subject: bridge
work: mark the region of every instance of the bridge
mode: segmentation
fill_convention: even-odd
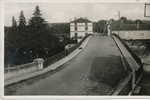
[[[85,48],[80,48],[81,52],[80,52],[65,63],[60,66],[55,70],[49,71],[44,74],[41,75],[22,82],[19,82],[15,84],[9,85],[5,87],[5,94],[8,95],[111,95],[128,94],[134,90],[137,83],[136,80],[137,80],[137,76],[136,72],[140,67],[140,65],[139,65],[119,39],[118,38],[114,36],[116,38],[105,36],[93,35],[95,36],[90,36],[88,41],[87,42],[86,46],[83,47]]]

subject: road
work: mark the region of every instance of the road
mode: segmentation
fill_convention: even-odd
[[[112,56],[112,55],[116,56],[120,56],[120,53],[112,38],[108,37],[93,36],[89,41],[88,44],[82,52],[71,60],[62,66],[66,66],[63,69],[53,74],[41,79],[37,80],[34,82],[30,84],[24,84],[20,86],[20,87],[16,89],[14,94],[17,95],[104,95],[108,93],[111,89],[110,87],[102,83],[99,83],[95,81],[90,80],[90,78],[89,78],[92,65],[92,64],[97,57],[102,57],[100,58],[107,57]],[[102,65],[98,67],[106,67]]]

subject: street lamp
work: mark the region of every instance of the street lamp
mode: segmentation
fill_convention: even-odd
[[[144,17],[150,17],[150,3],[145,3],[144,12]]]

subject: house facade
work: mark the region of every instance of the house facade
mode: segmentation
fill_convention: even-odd
[[[84,37],[89,34],[93,34],[93,24],[90,20],[83,18],[77,18],[79,19],[75,19],[75,20],[70,22],[70,38],[73,39],[77,39],[79,41]]]

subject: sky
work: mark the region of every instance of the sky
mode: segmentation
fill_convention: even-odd
[[[127,17],[129,19],[146,19],[150,20],[149,18],[144,18],[144,3],[5,3],[4,8],[4,16],[5,22],[4,20],[5,26],[11,26],[12,22],[12,16],[16,16],[15,17],[18,22],[18,18],[20,14],[20,11],[23,10],[24,12],[25,18],[26,16],[27,21],[31,18],[34,11],[36,5],[39,5],[42,15],[45,19],[47,22],[51,23],[68,22],[72,20],[76,17],[77,18],[81,17],[85,17],[92,21],[97,21],[103,19],[108,19],[112,18],[114,19],[118,19],[118,13],[120,10],[120,15],[123,16]]]

